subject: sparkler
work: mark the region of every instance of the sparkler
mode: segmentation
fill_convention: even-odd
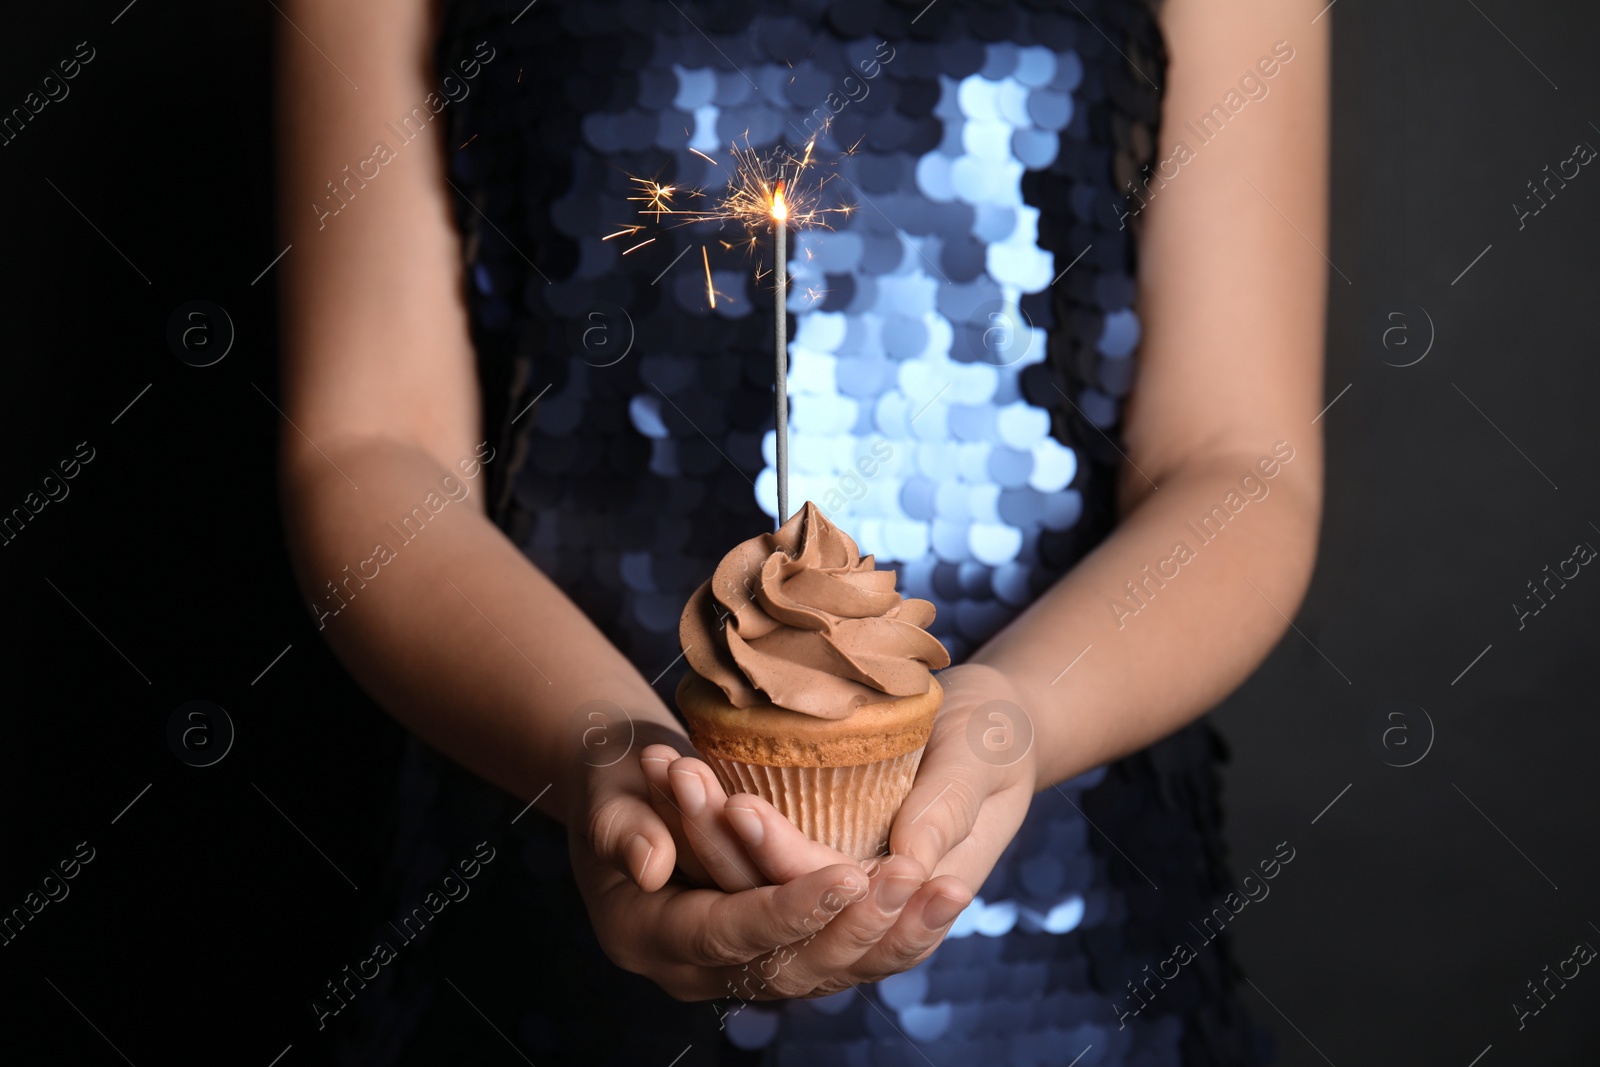
[[[788,404],[786,380],[787,346],[786,300],[787,296],[787,229],[789,214],[781,168],[769,208],[774,233],[775,313],[775,436],[778,520],[780,527],[788,518],[788,449],[787,412]]]
[[[748,230],[748,249],[758,256],[761,233],[770,229],[773,239],[775,292],[775,404],[778,517],[780,525],[788,519],[787,285],[787,227],[828,226],[829,215],[850,215],[855,205],[823,206],[823,189],[838,175],[832,171],[815,181],[806,181],[808,170],[816,166],[814,136],[798,156],[783,147],[765,156],[749,146],[730,145],[731,165],[726,189],[716,198],[700,189],[686,189],[631,175],[636,194],[629,199],[640,204],[639,214],[659,224],[738,223]],[[708,254],[702,245],[708,303],[714,310],[717,294],[712,281]],[[602,239],[639,235],[645,226],[630,223]],[[624,249],[624,256],[656,240],[652,237]],[[690,150],[716,166],[723,166],[702,151]],[[679,207],[679,198],[693,206]]]

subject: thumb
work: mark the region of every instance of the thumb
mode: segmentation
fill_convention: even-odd
[[[634,760],[623,760],[621,764],[592,775],[587,792],[585,808],[569,825],[569,833],[581,834],[589,849],[596,857],[626,874],[644,891],[651,892],[665,884],[676,866],[676,849],[671,832],[649,802],[644,776]]]
[[[932,878],[940,861],[971,833],[987,790],[984,785],[986,768],[959,744],[930,744],[919,767],[914,786],[897,815],[890,834],[890,851],[897,855],[908,855],[917,860]]]

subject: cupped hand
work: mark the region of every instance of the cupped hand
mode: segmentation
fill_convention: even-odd
[[[830,992],[911,969],[936,949],[961,911],[967,906],[1021,826],[1035,792],[1037,768],[1033,729],[1023,692],[994,667],[968,663],[945,670],[938,676],[945,695],[914,783],[891,828],[889,855],[893,864],[915,863],[899,869],[926,871],[927,881],[912,893],[896,915],[884,908],[878,918],[891,920],[873,943],[832,976],[818,976],[815,993]],[[824,857],[780,813],[758,798],[738,795],[723,802],[724,819],[736,830],[751,862],[772,876],[762,852],[773,838],[787,842],[780,853],[819,860]],[[707,768],[700,783],[711,798],[721,796]],[[689,819],[690,826],[706,825],[707,842],[716,834],[715,820]],[[695,762],[678,760],[669,767],[697,770]],[[705,872],[715,878],[722,866],[706,861]],[[725,838],[717,838],[717,848],[733,854]],[[844,915],[865,907],[866,901],[850,905]],[[696,848],[703,862],[709,852]],[[759,818],[759,830],[747,830]]]
[[[862,864],[872,877],[868,892],[861,900],[851,902],[825,931],[798,945],[789,945],[762,962],[764,966],[782,965],[773,987],[758,989],[755,996],[739,993],[742,999],[826,995],[908,970],[930,955],[973,896],[959,879],[947,875],[929,878],[926,869],[912,857],[887,852]],[[723,812],[753,862],[769,877],[776,878],[802,871],[793,864],[841,857],[835,850],[808,840],[781,812],[759,797],[739,793],[724,802]]]
[[[714,861],[711,868],[725,880],[741,871],[751,876],[741,888],[701,888],[672,877],[675,864],[696,854],[692,846],[681,851],[672,830],[651,804],[645,772],[638,759],[625,758],[607,767],[587,767],[569,807],[567,822],[572,867],[602,948],[619,967],[647,976],[679,1000],[701,1000],[732,996],[747,1000],[822,995],[899,970],[931,948],[931,938],[911,930],[887,937],[916,896],[941,899],[941,885],[926,885],[918,863],[902,856],[874,864],[871,873],[850,859],[807,840],[774,809],[758,800],[723,825],[747,825],[722,843],[738,853],[739,865]],[[680,770],[703,774],[708,806],[720,813],[727,801],[707,767],[698,760],[684,760]],[[643,733],[665,743],[670,754],[689,747],[679,734],[654,728]],[[965,901],[946,906],[952,920]]]
[[[928,955],[972,896],[956,878],[928,879],[926,870],[912,858],[885,854],[862,865],[871,878],[866,895],[850,902],[825,930],[772,953],[759,970],[761,978],[742,999],[822,995],[909,969]],[[768,801],[746,794],[726,795],[710,767],[698,759],[682,756],[676,747],[661,745],[646,747],[640,757],[656,811],[672,832],[679,871],[690,881],[736,893],[771,884],[787,884],[825,868],[853,862],[850,857],[806,837]]]
[[[890,834],[891,851],[914,858],[935,876],[952,876],[975,895],[1020,827],[1036,790],[1037,756],[1033,745],[1034,731],[1022,691],[995,668],[971,663],[945,669],[938,677],[945,695],[912,790],[897,815]]]
[[[671,882],[677,855],[672,833],[651,805],[646,778],[637,758],[630,755],[602,766],[585,764],[570,793],[566,818],[571,865],[600,944],[613,963],[650,978],[672,995],[686,1001],[727,996],[741,968],[786,944],[812,936],[816,930],[826,928],[848,902],[866,896],[870,877],[854,862],[825,864],[781,885],[761,885],[734,894]],[[687,739],[664,726],[637,724],[637,737],[688,749]]]

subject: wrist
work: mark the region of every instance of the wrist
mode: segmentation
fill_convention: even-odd
[[[1035,788],[1037,727],[1035,706],[1028,691],[1002,668],[989,664],[969,661],[944,672],[939,679],[945,688],[945,706],[949,712],[935,728],[963,735],[962,740],[977,759],[997,771],[996,781],[1014,786],[1016,778],[1027,778],[1030,788]]]
[[[941,684],[946,688],[947,699],[951,691],[965,693],[969,691],[981,694],[984,699],[1004,699],[1011,700],[1026,708],[1027,695],[1009,672],[1001,667],[975,659],[970,659],[952,668],[948,669],[939,676]]]

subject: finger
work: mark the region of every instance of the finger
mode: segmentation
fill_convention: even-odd
[[[852,978],[857,981],[873,981],[908,970],[927,958],[943,940],[955,920],[972,901],[972,893],[960,879],[952,876],[940,876],[925,884],[906,906],[893,926],[852,968]]]
[[[649,801],[643,770],[633,761],[624,759],[614,766],[594,773],[589,780],[586,817],[569,828],[579,830],[596,856],[625,873],[646,892],[658,889],[666,882],[675,867],[677,851],[667,824],[656,814]]]
[[[769,981],[771,996],[800,996],[851,968],[876,945],[895,924],[904,908],[922,885],[925,873],[918,863],[908,857],[895,856],[882,862],[873,876],[867,892],[861,899],[851,902],[823,928],[800,944],[788,946],[789,952],[781,951],[775,956],[782,965]]]
[[[703,761],[693,758],[680,758],[670,765],[669,774],[678,810],[684,822],[689,846],[715,884],[731,893],[762,886],[769,881],[747,856],[742,843],[722,816],[727,798],[713,772]]]
[[[969,887],[980,887],[993,869],[1000,851],[1016,836],[1026,815],[1026,804],[1008,804],[1009,790],[1003,790],[990,798],[996,802],[984,804],[966,839],[952,847],[941,859],[933,875],[953,875]],[[1020,792],[1026,790],[1026,786],[1010,787]]]
[[[664,960],[651,946],[645,933],[650,915],[673,896],[689,891],[671,883],[652,891],[643,890],[633,878],[595,853],[579,833],[568,833],[569,856],[575,879],[583,896],[596,937],[607,957],[618,966],[628,971],[660,980],[684,969],[674,961]],[[675,978],[681,985],[684,976],[679,972]]]
[[[723,809],[724,818],[736,833],[745,851],[766,881],[783,883],[833,864],[852,862],[851,858],[824,844],[811,840],[770,803],[751,794],[736,794],[728,799]]]
[[[929,872],[935,871],[946,853],[966,839],[973,827],[988,791],[988,766],[977,760],[964,744],[949,743],[941,745],[930,745],[923,757],[913,788],[902,805],[891,829],[890,846],[892,853],[913,856]]]
[[[709,887],[717,884],[696,855],[687,838],[687,831],[675,801],[668,771],[671,762],[679,757],[679,751],[667,745],[651,745],[640,753],[640,765],[646,779],[651,804],[657,815],[668,828],[673,838],[678,869],[687,880],[697,885]]]
[[[732,893],[700,889],[686,890],[653,903],[638,928],[647,931],[657,955],[681,963],[707,967],[736,967],[772,952],[777,947],[808,938],[867,892],[868,878],[857,866],[838,864],[791,882]]]

